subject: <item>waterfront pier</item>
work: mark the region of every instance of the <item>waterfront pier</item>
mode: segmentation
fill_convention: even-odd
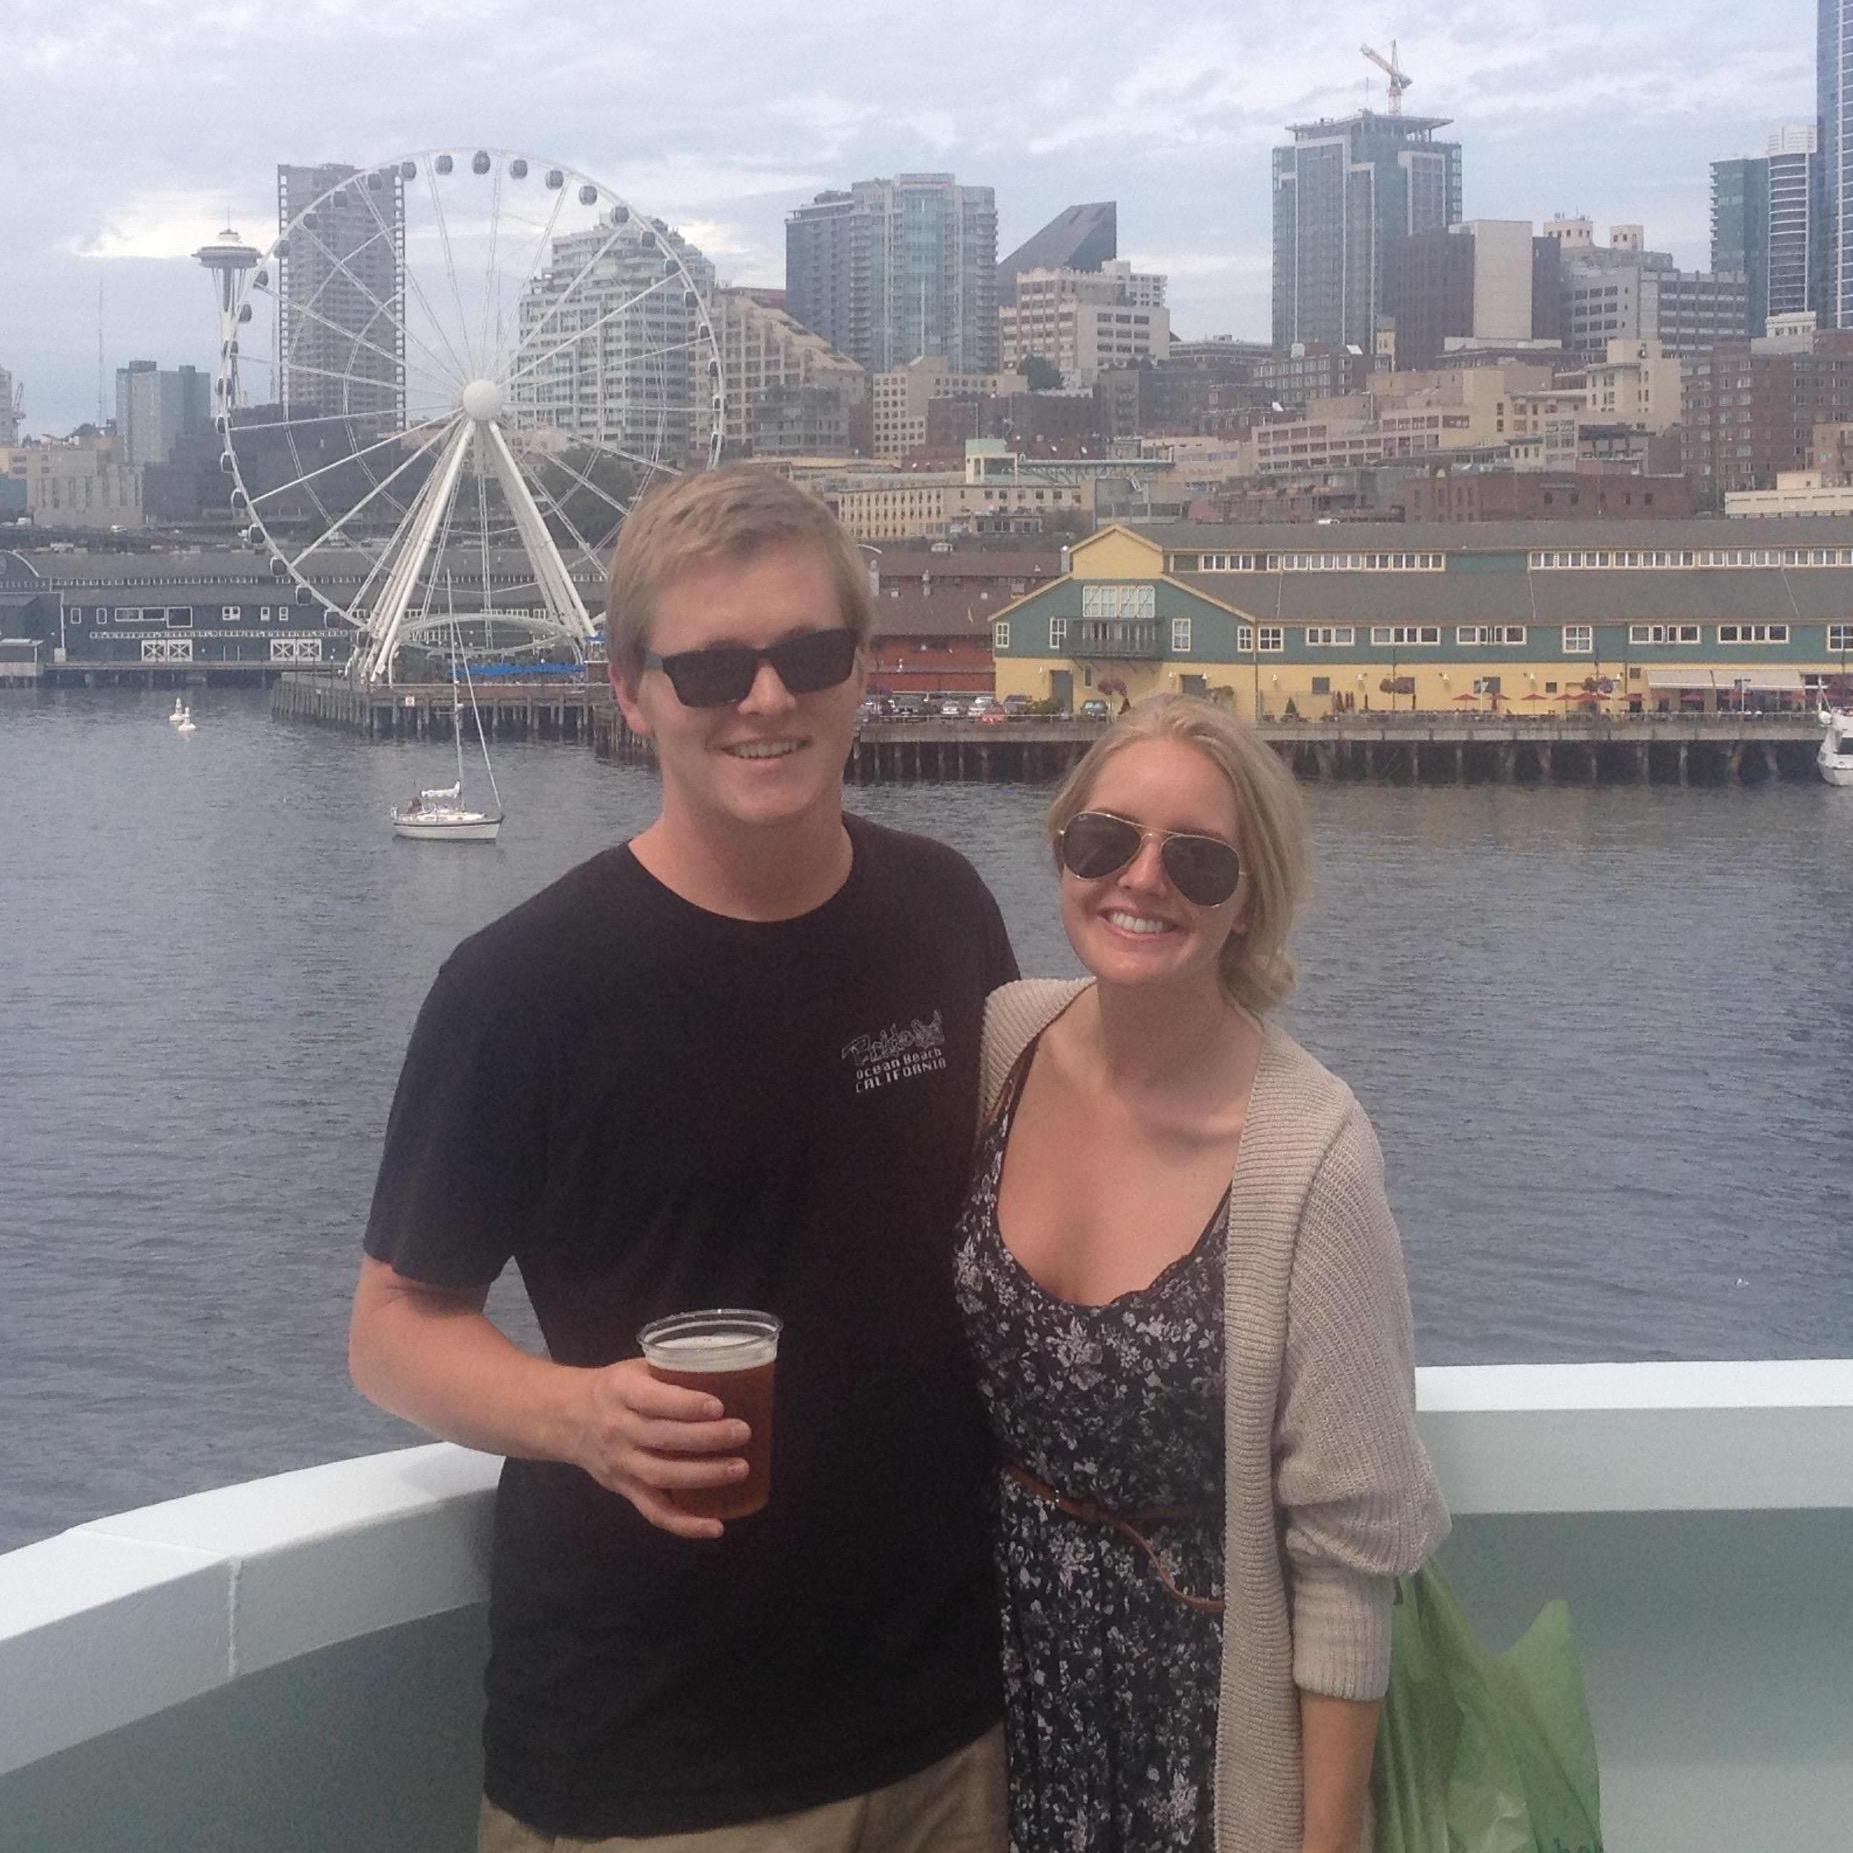
[[[1512,783],[1525,785],[1646,783],[1725,785],[1813,779],[1820,727],[1811,715],[1653,715],[1535,720],[1419,714],[1360,715],[1319,722],[1263,721],[1257,730],[1299,778],[1310,780],[1420,784]],[[1101,722],[1064,719],[1019,719],[1002,726],[934,719],[873,722],[862,726],[845,768],[850,783],[1000,781],[1051,782],[1062,777],[1104,730]],[[652,746],[629,731],[614,702],[607,701],[590,712],[590,739],[598,758],[623,763],[648,763]]]
[[[344,678],[292,675],[279,678],[271,689],[270,708],[273,718],[300,721],[378,739],[451,739],[457,703],[468,704],[469,696],[462,686],[446,683],[390,686],[359,684]],[[580,740],[587,735],[588,715],[602,709],[616,710],[608,688],[603,682],[538,678],[531,682],[492,680],[477,683],[475,701],[485,735],[492,738]]]

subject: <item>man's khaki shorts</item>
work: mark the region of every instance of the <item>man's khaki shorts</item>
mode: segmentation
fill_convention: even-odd
[[[537,1832],[483,1799],[477,1853],[757,1853],[1007,1853],[1005,1757],[1002,1726],[919,1773],[865,1795],[766,1820],[689,1834],[593,1840]]]

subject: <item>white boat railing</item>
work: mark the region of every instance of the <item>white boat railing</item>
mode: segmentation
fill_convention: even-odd
[[[98,1520],[0,1557],[0,1847],[28,1850],[125,1846],[467,1848],[479,1770],[474,1747],[495,1458],[428,1444],[278,1476]],[[1487,1638],[1503,1647],[1547,1598],[1567,1595],[1576,1618],[1602,1754],[1607,1843],[1631,1853],[1842,1845],[1853,1813],[1853,1430],[1853,1360],[1779,1362],[1425,1368],[1417,1374],[1422,1427],[1457,1521],[1442,1559]],[[404,1806],[413,1790],[432,1799],[418,1820]],[[68,1816],[69,1838],[44,1836]]]

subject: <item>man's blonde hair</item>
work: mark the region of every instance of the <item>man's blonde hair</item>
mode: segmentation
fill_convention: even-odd
[[[1102,770],[1116,755],[1141,742],[1168,739],[1197,749],[1217,768],[1229,785],[1237,809],[1237,849],[1243,873],[1242,919],[1223,947],[1219,974],[1224,991],[1234,1002],[1261,1014],[1289,995],[1297,976],[1286,946],[1306,876],[1304,815],[1297,786],[1274,752],[1228,710],[1191,695],[1162,695],[1141,702],[1095,742],[1058,790],[1046,819],[1059,870],[1059,837],[1069,820],[1087,807]]]
[[[874,604],[867,567],[857,547],[827,505],[813,493],[760,467],[734,465],[672,477],[648,492],[623,524],[610,570],[606,606],[608,652],[613,667],[633,682],[642,672],[655,602],[666,587],[691,566],[718,561],[744,561],[767,549],[793,543],[816,546],[826,563],[836,588],[842,621],[866,645],[873,630]]]

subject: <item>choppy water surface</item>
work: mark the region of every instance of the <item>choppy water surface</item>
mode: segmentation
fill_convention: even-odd
[[[195,701],[200,733],[184,740],[163,723],[167,694],[0,696],[0,1549],[115,1509],[414,1438],[346,1387],[345,1314],[380,1135],[411,1018],[440,959],[456,940],[653,814],[654,779],[558,745],[507,745],[496,764],[511,820],[496,847],[402,844],[385,827],[388,807],[416,784],[448,782],[444,747],[376,744],[270,722],[259,693],[207,691]],[[1319,873],[1292,1027],[1358,1090],[1379,1126],[1410,1261],[1423,1362],[1829,1356],[1853,1351],[1853,794],[1813,785],[1749,790],[1307,788]],[[998,892],[1026,972],[1075,970],[1057,924],[1034,787],[915,787],[856,792],[865,813],[959,845]],[[518,1291],[495,1303],[520,1322]]]

